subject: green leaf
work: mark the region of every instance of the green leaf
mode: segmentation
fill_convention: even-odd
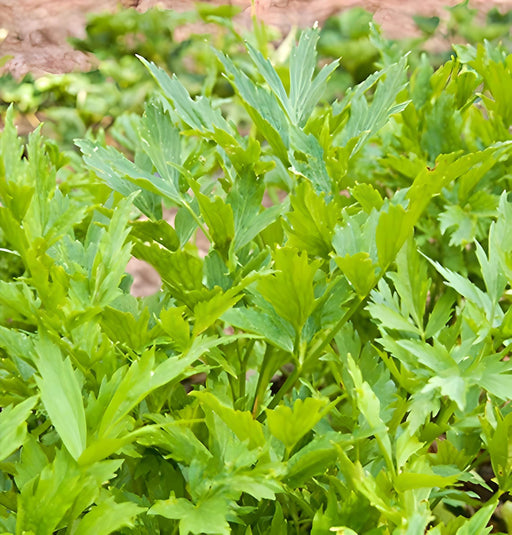
[[[207,225],[215,246],[227,259],[227,252],[235,234],[233,211],[230,205],[226,203],[221,197],[217,196],[211,199],[207,196],[203,194],[197,189],[193,188],[204,220]]]
[[[134,193],[142,190],[142,194],[135,197],[134,202],[135,206],[151,219],[159,219],[161,215],[161,196],[177,204],[181,204],[181,196],[177,195],[175,188],[166,180],[143,170],[112,147],[105,148],[86,140],[75,142],[82,152],[85,164],[92,170],[114,190],[127,197]]]
[[[154,221],[144,220],[146,221],[138,220],[130,223],[131,230],[130,234],[143,242],[148,242],[155,241],[160,245],[171,251],[176,251],[180,245],[179,237],[173,227],[165,220]]]
[[[225,341],[221,339],[205,339],[197,338],[192,345],[183,356],[170,357],[156,366],[154,349],[148,350],[128,368],[112,399],[104,411],[98,431],[98,437],[103,438],[116,438],[124,429],[123,420],[135,406],[139,403],[153,390],[170,382],[194,373],[192,370],[185,370],[207,350]]]
[[[139,56],[136,57],[143,63],[160,86],[166,97],[173,105],[176,111],[185,124],[197,131],[205,133],[212,133],[217,129],[222,132],[234,135],[234,131],[230,124],[224,119],[220,109],[212,107],[211,103],[205,97],[201,97],[195,101],[191,99],[188,91],[179,80],[175,76],[171,78],[163,69]]]
[[[340,110],[335,109],[333,113],[339,113],[345,104],[350,104],[351,111],[349,120],[343,131],[343,145],[347,144],[352,138],[358,138],[357,142],[352,150],[352,154],[358,152],[366,141],[378,132],[388,121],[390,116],[404,110],[408,106],[408,101],[399,104],[395,104],[398,95],[406,85],[407,58],[403,57],[399,62],[390,66],[376,74],[347,95],[344,103],[340,106]],[[368,105],[363,93],[376,82],[380,77],[372,102]]]
[[[320,34],[317,29],[309,29],[301,33],[297,46],[293,47],[290,57],[290,93],[289,100],[294,123],[301,127],[304,126],[311,115],[314,108],[325,89],[329,78],[338,66],[340,60],[335,60],[321,69],[317,76],[313,78],[314,73],[316,66],[316,47]]]
[[[403,207],[399,205],[390,205],[387,212],[381,212],[378,222],[376,232],[376,240],[379,260],[379,264],[383,270],[387,269],[389,265],[393,262],[398,252],[412,232],[412,227]]]
[[[0,413],[0,427],[2,430],[0,437],[0,462],[8,457],[22,445],[26,436],[27,430],[27,425],[26,421],[37,401],[37,396],[31,396],[15,406],[11,406],[4,407]]]
[[[512,434],[512,414],[509,414],[499,421],[492,437],[488,438],[488,448],[494,473],[496,477],[501,490],[506,491],[511,488],[512,482],[512,453],[508,447]]]
[[[485,293],[469,280],[465,277],[457,273],[442,266],[438,263],[427,258],[436,269],[446,280],[449,286],[456,290],[461,295],[477,306],[480,310],[484,311],[487,317],[491,318],[495,312],[495,307],[492,302],[489,295]]]
[[[370,184],[365,183],[356,184],[356,185],[350,189],[350,194],[358,201],[363,209],[366,213],[370,213],[374,209],[378,211],[382,208],[383,200],[379,192]]]
[[[307,481],[314,477],[325,473],[327,469],[335,464],[338,456],[337,449],[333,443],[334,439],[339,437],[330,437],[323,435],[318,435],[306,446],[302,448],[291,457],[286,464],[286,472],[285,481],[288,486],[295,488],[305,485]]]
[[[226,198],[232,209],[235,229],[235,234],[232,246],[235,253],[248,244],[261,232],[271,224],[278,220],[282,212],[286,209],[287,205],[286,201],[269,208],[263,210],[261,205],[264,191],[264,186],[262,182],[257,180],[252,174],[248,173],[235,181],[234,185]]]
[[[319,260],[310,263],[306,252],[301,253],[295,249],[287,248],[276,249],[273,254],[276,275],[271,275],[259,281],[257,288],[266,300],[271,303],[278,314],[284,319],[290,322],[299,334],[314,306],[314,300],[313,279],[320,264]]]
[[[180,185],[180,174],[176,167],[169,165],[169,162],[182,165],[180,132],[178,128],[174,126],[170,117],[165,111],[161,103],[150,103],[146,105],[144,115],[140,124],[139,132],[141,141],[141,146],[150,159],[158,174],[170,187],[175,198],[181,198]]]
[[[187,320],[183,318],[185,307],[170,307],[172,308],[161,310],[159,318],[159,324],[164,331],[172,338],[178,350],[182,352],[188,348],[190,340],[190,326]]]
[[[291,211],[286,214],[288,223],[287,228],[287,233],[289,237],[287,245],[308,251],[311,256],[327,257],[332,249],[331,241],[337,221],[339,210],[334,202],[327,202],[324,195],[316,194],[310,182],[302,181],[295,190],[294,194],[290,197]]]
[[[458,475],[450,476],[444,476],[433,474],[426,474],[411,472],[404,472],[399,474],[398,474],[395,480],[394,485],[397,491],[402,492],[414,489],[438,487],[439,488],[444,488],[448,486],[451,486],[458,481]]]
[[[441,332],[449,321],[452,315],[453,311],[452,309],[455,301],[455,298],[452,292],[445,292],[435,304],[433,309],[429,317],[425,331],[425,336],[427,339]]]
[[[236,93],[240,96],[241,100],[249,115],[261,134],[268,142],[279,159],[286,165],[288,161],[287,151],[290,145],[289,132],[289,125],[286,114],[283,110],[275,94],[257,85],[244,73],[240,71],[228,57],[219,52],[215,52],[223,65]]]
[[[286,446],[287,451],[290,452],[297,442],[317,424],[325,414],[325,408],[327,404],[327,399],[307,398],[305,400],[297,399],[292,408],[282,405],[273,410],[266,409],[266,413],[269,427],[271,433]]]
[[[376,267],[372,261],[368,253],[364,252],[360,252],[350,256],[348,254],[344,257],[334,257],[337,264],[360,297],[366,297],[377,282],[376,271]]]
[[[235,410],[219,401],[212,393],[203,391],[201,392],[193,392],[193,395],[198,398],[201,404],[207,406],[216,413],[229,428],[233,431],[240,441],[248,441],[248,448],[264,447],[266,441],[263,432],[262,426],[253,416],[250,411],[243,411]]]
[[[273,317],[266,312],[253,308],[236,307],[226,311],[222,316],[221,319],[235,327],[260,335],[274,345],[290,353],[293,353],[294,343],[294,333],[293,328],[290,324],[274,313]]]
[[[92,533],[99,535],[108,535],[119,530],[124,527],[133,528],[135,524],[134,517],[140,514],[146,509],[130,502],[116,503],[112,497],[109,497],[92,508],[80,521],[74,535],[88,535]]]
[[[419,335],[420,331],[410,320],[384,304],[376,303],[371,303],[366,307],[374,319],[378,321],[387,329],[392,329]]]
[[[392,457],[392,449],[387,427],[381,417],[381,407],[380,400],[367,382],[363,380],[361,371],[357,366],[352,356],[348,353],[347,360],[350,374],[354,383],[355,389],[354,393],[357,406],[368,423],[372,433],[376,436],[381,452],[391,473],[394,473],[394,467]]]
[[[41,399],[50,419],[66,448],[76,461],[86,447],[87,429],[80,382],[69,358],[63,359],[60,349],[46,337],[42,337],[36,344],[36,351],[38,355],[37,366],[40,377],[35,377],[41,395]]]
[[[486,535],[492,531],[492,526],[488,526],[490,518],[496,509],[496,504],[491,502],[477,511],[462,527],[457,530],[457,535],[472,535],[475,533]]]
[[[434,168],[424,167],[416,177],[406,196],[409,201],[408,212],[411,224],[415,224],[418,219],[423,212],[433,196],[440,193],[444,187],[446,187],[460,177],[471,171],[474,167],[494,158],[495,153],[508,153],[512,148],[512,144],[508,142],[506,143],[497,143],[490,147],[484,150],[471,153],[461,156],[459,152],[439,156],[436,160]]]
[[[166,518],[179,520],[180,528],[180,534],[185,535],[190,533],[199,535],[202,534],[228,535],[232,532],[226,519],[229,509],[226,499],[220,495],[213,495],[194,504],[183,498],[176,498],[173,496],[167,500],[157,500],[153,506],[148,510],[148,515],[160,515]]]

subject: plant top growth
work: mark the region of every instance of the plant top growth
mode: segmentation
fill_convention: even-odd
[[[215,69],[232,89],[223,97],[205,90],[193,95],[182,79],[142,56],[138,59],[159,89],[145,102],[143,114],[123,115],[116,126],[116,147],[100,132],[76,140],[81,158],[36,131],[25,141],[17,135],[12,107],[7,111],[0,143],[0,223],[2,246],[0,297],[0,532],[15,535],[201,534],[428,535],[511,533],[512,454],[511,367],[512,201],[509,197],[512,150],[512,56],[503,44],[455,45],[453,56],[436,69],[424,54],[416,61],[373,31],[373,42],[379,54],[377,70],[328,103],[322,96],[339,72],[337,60],[317,66],[318,29],[308,29],[289,42],[287,61],[272,61],[266,40],[246,42],[243,62],[215,48]],[[162,278],[162,289],[147,298],[132,297],[126,267],[131,255],[152,265]],[[169,207],[176,215],[171,223],[162,216]],[[198,238],[209,244],[206,252],[198,250]]]

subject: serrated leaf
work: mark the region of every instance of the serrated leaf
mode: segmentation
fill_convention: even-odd
[[[335,257],[336,263],[354,288],[360,297],[366,297],[377,281],[376,272],[376,267],[373,263],[368,253],[364,252],[360,252],[350,256],[340,257]]]
[[[74,535],[88,535],[92,533],[96,535],[108,535],[124,527],[129,528],[135,525],[134,518],[146,509],[130,502],[116,503],[112,497],[110,497],[93,507],[80,521]]]
[[[352,155],[357,153],[366,141],[385,125],[391,115],[403,111],[409,102],[395,104],[398,95],[405,86],[407,62],[405,57],[398,62],[375,74],[346,97],[347,103],[350,103],[351,112],[349,121],[343,131],[343,145],[353,138],[359,138],[352,151]],[[371,105],[367,103],[363,93],[376,82],[380,78]]]
[[[445,292],[435,304],[433,309],[429,317],[425,330],[425,336],[427,339],[432,337],[439,333],[446,325],[450,319],[453,312],[452,308],[456,299],[451,292]]]
[[[488,526],[491,517],[496,508],[496,504],[490,503],[480,509],[469,519],[466,522],[461,528],[457,530],[457,535],[472,535],[476,533],[486,535],[492,531],[492,526]]]
[[[36,376],[36,380],[44,406],[52,423],[65,446],[74,459],[77,460],[86,447],[87,432],[85,415],[80,384],[69,358],[63,359],[60,349],[45,337],[40,339],[36,345],[36,351],[38,355],[37,366],[40,377]]]
[[[292,408],[282,405],[273,410],[267,409],[266,413],[269,427],[271,433],[286,446],[288,452],[292,450],[293,446],[307,433],[317,424],[324,415],[324,410],[327,404],[327,399],[307,398],[305,400],[297,399]]]
[[[338,456],[337,449],[331,440],[325,436],[316,436],[308,445],[301,449],[290,458],[286,464],[287,470],[285,478],[286,484],[293,488],[304,485],[309,479],[323,473],[336,462]]]
[[[371,303],[366,307],[374,319],[378,321],[387,329],[392,329],[419,335],[420,331],[409,319],[404,317],[400,314],[383,304],[377,303]]]
[[[338,218],[338,209],[335,203],[326,201],[325,196],[317,194],[309,182],[303,181],[296,189],[294,193],[290,198],[291,211],[286,214],[289,225],[287,231],[289,237],[288,246],[307,250],[310,255],[326,257],[332,249],[331,241]]]
[[[262,425],[255,419],[250,411],[243,411],[235,410],[219,401],[212,393],[203,391],[204,392],[194,392],[193,395],[199,399],[200,403],[208,407],[215,412],[242,442],[247,441],[249,448],[264,447],[266,441],[263,432]]]
[[[434,487],[443,488],[451,486],[458,481],[458,475],[450,476],[444,476],[433,474],[426,474],[411,472],[404,472],[397,475],[394,484],[395,488],[400,492],[404,492],[408,490],[423,488],[430,488]]]
[[[278,314],[284,319],[290,322],[295,328],[298,334],[301,330],[314,307],[314,299],[313,280],[319,265],[319,261],[314,261],[310,263],[306,252],[301,253],[295,249],[287,248],[275,249],[273,256],[276,273],[259,281],[257,287],[259,291],[267,301],[271,303]]]
[[[27,431],[27,426],[26,421],[37,401],[37,396],[31,396],[15,406],[11,406],[4,407],[0,413],[0,428],[2,432],[0,436],[0,462],[8,457],[23,444]]]
[[[148,510],[148,515],[160,515],[166,518],[180,520],[180,534],[186,535],[190,533],[199,535],[202,534],[229,535],[231,531],[228,523],[226,519],[229,509],[228,504],[226,499],[220,495],[213,495],[195,504],[183,498],[178,498],[172,497],[167,500],[157,500],[153,506]]]
[[[370,184],[365,183],[356,184],[356,185],[350,189],[350,194],[358,201],[363,209],[366,213],[370,213],[374,209],[378,211],[382,208],[383,200],[379,192]]]
[[[180,198],[180,174],[176,167],[169,165],[169,161],[180,165],[182,164],[180,132],[178,128],[172,123],[170,116],[166,113],[161,104],[152,103],[148,103],[145,108],[145,112],[139,127],[139,133],[141,140],[141,146],[150,159],[159,176],[169,184],[176,198]]]
[[[175,188],[164,179],[149,173],[136,165],[112,147],[105,148],[94,144],[86,139],[76,143],[82,152],[84,160],[89,167],[114,190],[127,197],[134,193],[142,190],[141,194],[135,197],[134,204],[146,215],[152,219],[159,219],[161,215],[161,196],[177,204],[181,204],[181,196],[176,192]]]
[[[390,205],[387,211],[381,212],[378,222],[376,232],[376,240],[379,262],[379,264],[384,271],[394,260],[399,251],[413,230],[404,208],[399,205]]]

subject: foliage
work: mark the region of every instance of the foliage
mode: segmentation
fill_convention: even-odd
[[[293,28],[285,39],[279,32],[261,25],[255,19],[252,31],[243,31],[232,22],[239,8],[198,3],[194,11],[181,13],[170,10],[152,9],[141,13],[132,8],[115,12],[89,15],[85,39],[70,39],[75,48],[91,55],[91,71],[34,77],[28,73],[21,82],[8,75],[0,76],[0,106],[4,111],[11,102],[19,113],[18,122],[33,126],[42,121],[44,134],[57,140],[63,149],[73,149],[73,139],[84,136],[91,130],[96,133],[102,130],[108,131],[114,140],[119,141],[124,115],[142,112],[145,101],[156,87],[135,55],[140,55],[171,73],[178,74],[192,96],[201,94],[222,99],[232,96],[233,91],[215,60],[210,44],[223,51],[238,65],[250,70],[255,68],[247,59],[243,43],[247,41],[271,57],[277,72],[286,71],[285,60],[296,32]],[[436,68],[451,56],[451,43],[462,41],[475,44],[486,39],[495,44],[500,41],[509,47],[511,12],[501,13],[495,8],[489,10],[484,26],[466,1],[449,9],[448,22],[441,24],[439,18],[414,17],[420,37],[392,41],[384,39],[372,22],[372,15],[360,8],[349,9],[331,17],[323,24],[318,49],[321,60],[341,60],[324,91],[323,99],[328,102],[340,97],[349,88],[380,68],[383,59],[392,57],[396,60],[410,51],[409,65],[417,66],[423,51],[431,49],[430,42],[435,39],[437,53],[428,52],[428,61]]]
[[[501,45],[455,46],[455,56],[435,70],[426,58],[409,70],[408,59],[382,53],[382,67],[328,105],[322,98],[338,62],[317,68],[318,30],[305,30],[293,44],[288,61],[274,67],[261,43],[246,44],[246,59],[239,62],[217,49],[215,70],[224,72],[234,94],[227,106],[205,89],[195,98],[179,76],[170,76],[152,61],[139,59],[160,89],[137,114],[122,122],[123,151],[108,145],[101,134],[76,141],[84,160],[70,156],[36,130],[25,143],[15,132],[13,107],[8,110],[0,143],[0,219],[7,265],[0,287],[0,531],[16,534],[162,533],[199,534],[442,534],[487,533],[493,528],[510,533],[508,493],[512,490],[512,463],[510,459],[512,367],[508,352],[512,333],[510,299],[512,202],[510,198],[512,58]],[[126,267],[132,255],[152,265],[162,278],[162,289],[147,298],[132,297]],[[172,223],[163,218],[163,207],[174,209]]]

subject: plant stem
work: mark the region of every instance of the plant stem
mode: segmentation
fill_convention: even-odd
[[[328,345],[341,329],[347,322],[355,313],[359,308],[364,301],[366,297],[359,297],[351,306],[342,317],[334,327],[328,332],[324,338],[317,347],[313,349],[308,358],[314,360],[320,357],[324,348]]]

